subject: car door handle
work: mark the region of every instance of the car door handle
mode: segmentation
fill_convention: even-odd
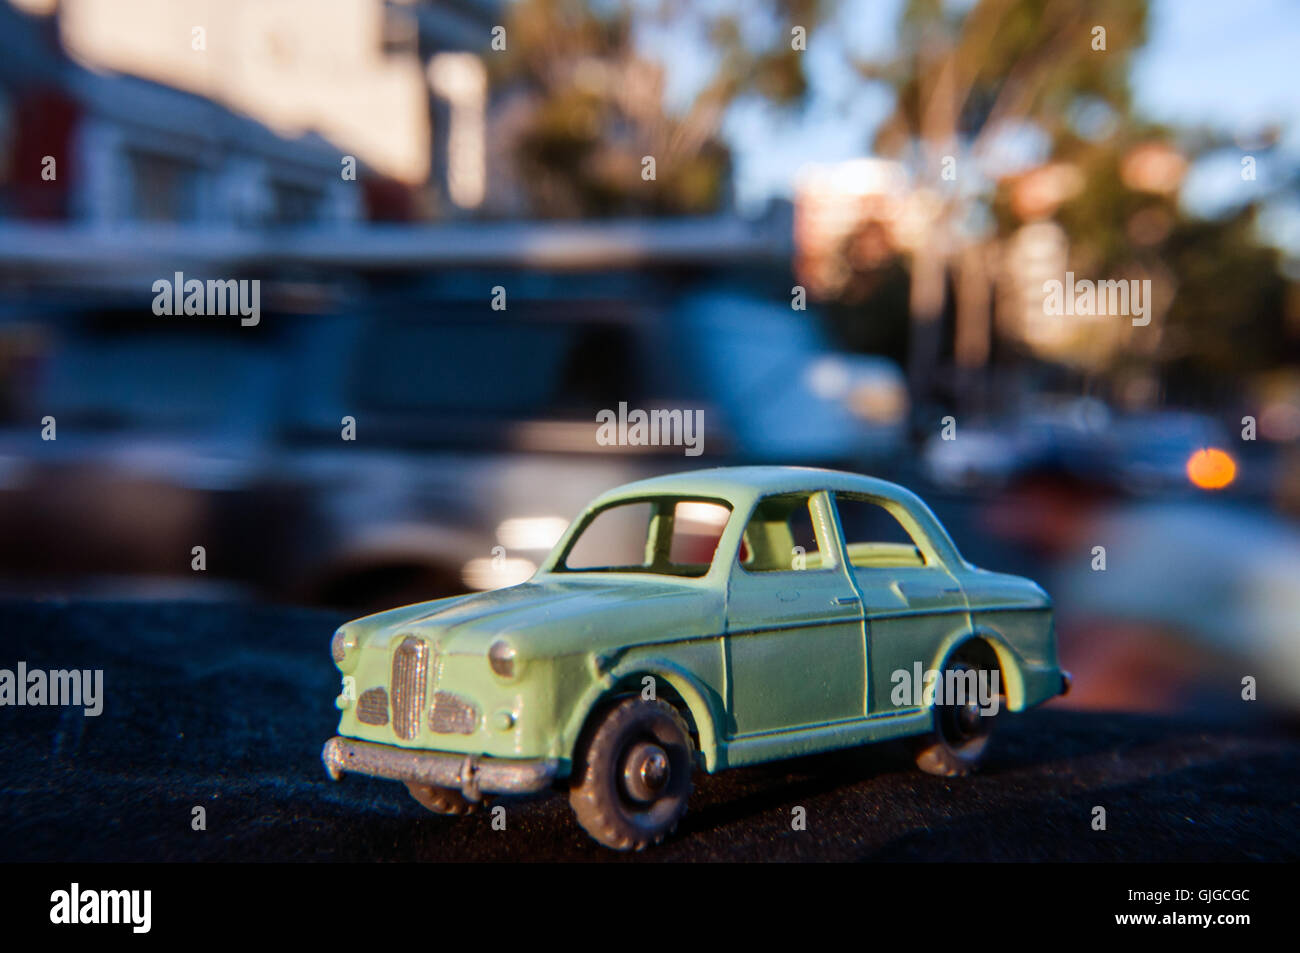
[[[841,606],[861,603],[861,597],[856,595],[852,595],[850,596],[840,596],[836,597],[832,600],[832,604]]]

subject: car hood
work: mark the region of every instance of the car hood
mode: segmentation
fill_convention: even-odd
[[[517,650],[530,655],[562,655],[646,641],[667,641],[721,631],[722,599],[704,586],[652,576],[596,578],[586,574],[580,578],[534,580],[511,587],[403,607],[364,618],[348,625],[359,627],[362,643],[375,647],[388,644],[399,634],[417,634],[437,642],[440,652],[483,655],[494,640],[507,637]]]

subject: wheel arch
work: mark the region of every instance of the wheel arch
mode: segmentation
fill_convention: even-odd
[[[1020,658],[1000,632],[986,625],[977,625],[952,634],[941,643],[932,667],[936,671],[943,671],[947,661],[964,649],[983,646],[992,653],[997,663],[1005,686],[1006,706],[1011,712],[1024,710],[1025,686]]]
[[[692,730],[699,755],[703,758],[705,769],[711,773],[717,767],[718,747],[715,716],[706,691],[696,678],[682,667],[668,660],[638,658],[613,667],[602,676],[574,707],[574,712],[565,729],[565,747],[570,759],[576,759],[582,734],[593,718],[617,698],[642,693],[644,677],[654,677],[656,684],[655,696],[678,708]]]

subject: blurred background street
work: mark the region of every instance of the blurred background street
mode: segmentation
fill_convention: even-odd
[[[1300,8],[1288,1],[1079,0],[274,0],[0,0],[0,599],[263,603],[353,613],[522,581],[572,518],[596,493],[642,475],[750,462],[831,466],[897,479],[927,499],[972,563],[1036,578],[1056,599],[1062,661],[1076,676],[1066,707],[1295,722],[1300,709],[1300,102],[1294,82]],[[597,415],[620,407],[703,410],[703,451],[600,443]],[[259,282],[258,312],[172,313],[171,302],[189,280]],[[1258,702],[1242,703],[1245,677],[1257,680]]]

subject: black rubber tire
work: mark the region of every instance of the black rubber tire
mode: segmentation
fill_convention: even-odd
[[[641,850],[664,839],[675,828],[685,812],[693,786],[694,752],[689,729],[682,717],[672,706],[660,700],[647,701],[635,696],[616,703],[589,725],[579,746],[569,793],[570,804],[580,825],[599,843],[617,850]],[[628,787],[628,759],[648,748],[667,756],[667,778],[651,800],[637,800]]]
[[[978,723],[974,730],[964,729],[961,725],[957,706],[935,705],[933,709],[934,727],[931,732],[913,739],[912,749],[916,764],[922,770],[933,775],[951,777],[968,775],[977,769],[986,755],[996,722],[996,715],[978,714]],[[948,670],[978,670],[979,666],[959,657],[948,662],[940,676],[946,680]],[[1004,699],[1000,698],[998,707],[1000,712]]]
[[[461,816],[475,813],[484,805],[484,801],[475,802],[469,800],[458,790],[413,782],[407,782],[406,787],[413,798],[425,808],[436,814],[451,816]]]

